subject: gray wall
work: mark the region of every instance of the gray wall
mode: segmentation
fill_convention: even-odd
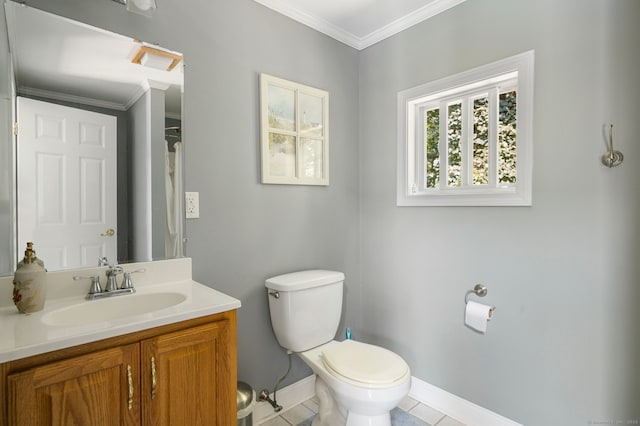
[[[548,1],[472,0],[360,53],[247,0],[182,2],[163,0],[153,20],[127,13],[121,5],[105,0],[28,0],[31,5],[186,53],[184,130],[186,163],[186,191],[200,191],[201,219],[187,221],[188,255],[193,258],[194,278],[243,300],[238,319],[239,377],[258,389],[272,386],[288,365],[272,334],[263,282],[268,276],[317,266],[347,273],[344,325],[352,326],[356,338],[384,344],[405,357],[416,377],[527,425],[582,425],[589,421],[638,418],[640,352],[634,303],[639,297],[637,255],[640,237],[636,223],[640,201],[636,188],[639,154],[637,108],[638,30],[639,4],[633,0],[580,0]],[[396,95],[398,91],[532,48],[536,49],[534,203],[531,208],[399,208],[395,206]],[[326,187],[260,185],[259,178],[258,73],[265,72],[330,91],[331,185]],[[462,325],[463,294],[478,281],[490,287],[486,301],[499,307],[486,335],[475,334]],[[615,125],[616,146],[626,155],[624,165],[609,171],[598,162],[605,149],[601,126],[611,120]],[[286,384],[310,374],[298,359]]]
[[[590,421],[628,420],[640,418],[640,347],[636,304],[640,297],[638,257],[640,193],[637,188],[640,154],[638,113],[640,52],[640,2],[633,0],[539,0],[533,1],[471,0],[362,52],[360,59],[360,194],[361,208],[362,334],[369,340],[394,348],[409,362],[414,376],[526,425],[583,425]],[[395,207],[396,92],[506,57],[535,48],[534,179],[532,208]],[[485,335],[475,333],[463,326],[464,294],[478,282],[488,285],[489,293],[482,301],[498,307]],[[614,143],[625,155],[624,164],[610,170],[599,163],[605,149],[602,124],[614,122]]]

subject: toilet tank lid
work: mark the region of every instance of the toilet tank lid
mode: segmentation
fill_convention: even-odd
[[[280,275],[266,280],[265,285],[269,289],[281,291],[295,291],[332,284],[344,281],[345,275],[341,272],[322,270],[307,270]]]

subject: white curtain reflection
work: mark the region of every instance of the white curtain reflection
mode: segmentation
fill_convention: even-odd
[[[174,145],[175,152],[169,152],[168,148],[168,144],[165,144],[165,180],[166,202],[166,217],[167,217],[165,237],[165,254],[167,258],[183,257],[183,222],[182,217],[183,213],[182,188],[182,143],[177,141]]]

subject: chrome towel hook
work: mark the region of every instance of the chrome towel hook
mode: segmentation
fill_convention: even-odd
[[[621,164],[623,160],[623,155],[620,151],[614,150],[613,145],[613,141],[612,134],[613,124],[609,124],[608,147],[608,152],[603,155],[601,159],[602,163],[606,166],[610,168],[617,166]]]

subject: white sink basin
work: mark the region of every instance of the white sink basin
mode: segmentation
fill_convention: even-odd
[[[154,312],[180,304],[186,300],[186,296],[180,293],[172,292],[161,292],[159,293],[136,294],[116,296],[109,298],[87,301],[67,307],[61,308],[45,314],[41,319],[45,324],[55,326],[69,326],[103,322]]]

